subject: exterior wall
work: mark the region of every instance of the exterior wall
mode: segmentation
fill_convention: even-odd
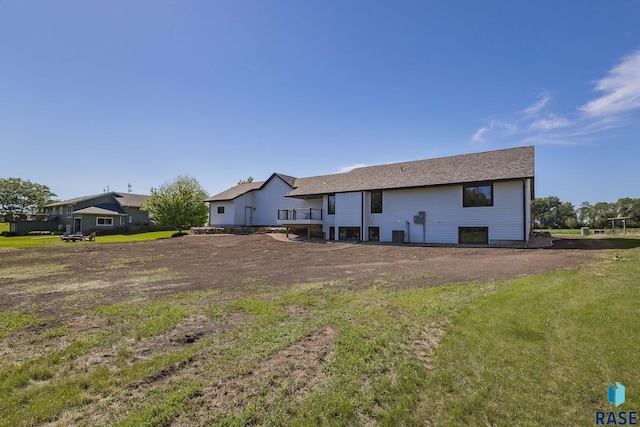
[[[233,201],[223,201],[219,202],[209,202],[209,225],[212,226],[230,225],[234,225],[235,218],[234,203]],[[219,215],[218,211],[218,207],[224,207],[224,213]]]
[[[370,208],[370,192],[365,192],[364,215],[362,238],[368,240],[368,227],[380,227],[380,241],[392,242],[392,231],[401,230],[405,232],[405,240],[414,243],[431,243],[458,244],[458,227],[489,227],[489,241],[523,241],[529,221],[524,221],[523,206],[530,207],[530,199],[523,202],[523,180],[515,180],[504,182],[494,182],[493,187],[493,206],[481,207],[463,207],[462,185],[457,185],[416,189],[383,190],[383,213],[372,214]],[[329,225],[336,226],[336,237],[340,226],[361,226],[361,192],[336,194],[336,207],[335,224],[329,220],[325,223],[327,235]],[[424,233],[422,224],[414,224],[413,220],[419,211],[426,211],[426,221]],[[530,193],[525,187],[525,195]]]
[[[62,228],[64,231],[65,226],[72,223],[72,217],[67,217],[67,210],[68,206],[71,206],[71,210],[74,210],[73,205],[66,205],[62,206],[58,206],[47,208],[45,208],[44,213],[49,216],[53,218],[53,217],[57,218],[57,222]]]
[[[149,213],[145,211],[140,210],[139,208],[133,207],[123,207],[123,209],[127,215],[126,220],[127,225],[138,225],[142,226],[149,225],[150,222]]]
[[[323,217],[323,225],[322,230],[326,239],[328,240],[330,236],[330,227],[335,227],[335,220],[336,214],[328,214],[328,195],[323,195],[322,201]],[[338,239],[338,234],[336,230],[334,241]]]
[[[339,227],[361,227],[362,219],[362,198],[363,192],[351,192],[349,193],[340,193],[336,194],[335,225],[336,239],[339,240]],[[364,233],[361,229],[361,240]]]
[[[252,205],[254,208],[251,225],[256,226],[278,226],[277,215],[278,209],[285,209],[319,207],[319,202],[311,203],[311,200],[307,200],[285,197],[283,196],[293,189],[278,176],[274,176],[262,189],[253,191],[253,201]]]
[[[127,226],[128,217],[124,216],[98,215],[76,215],[75,218],[81,218],[81,230],[83,234],[88,234],[94,231],[100,230],[109,232],[113,232],[117,231],[123,227]],[[113,225],[109,226],[101,225],[97,225],[97,217],[104,218],[113,218]],[[74,231],[72,225],[72,232]]]
[[[250,225],[252,224],[245,224],[245,213],[246,207],[253,207],[253,192],[249,192],[234,199],[234,224],[239,226]],[[253,222],[252,217],[250,222]]]
[[[278,209],[309,208],[322,208],[320,199],[307,200],[284,197],[292,188],[276,175],[261,190],[254,190],[244,194],[231,201],[217,202],[209,202],[209,226],[256,226],[279,227],[277,219]],[[247,206],[252,208],[250,224],[246,223],[245,211]],[[225,206],[225,214],[217,214],[217,206]]]

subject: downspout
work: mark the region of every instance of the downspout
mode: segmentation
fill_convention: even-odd
[[[365,195],[364,191],[362,191],[361,194],[361,235],[360,233],[361,239],[359,240],[363,241],[365,240],[364,237],[365,237],[364,232],[364,215],[365,215],[364,211]]]
[[[526,192],[526,178],[523,178],[522,196],[523,198],[523,241],[526,248],[527,245],[527,218],[526,211],[527,213]]]

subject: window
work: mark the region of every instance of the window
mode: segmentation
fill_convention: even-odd
[[[368,229],[369,241],[379,241],[379,231],[380,233],[379,227],[369,227]]]
[[[225,210],[224,206],[218,206],[217,209],[217,213],[220,214],[224,214]]]
[[[328,206],[327,210],[328,214],[335,214],[335,194],[331,194],[329,195],[328,196]]]
[[[475,184],[471,185],[463,185],[463,207],[493,206],[493,184]]]
[[[72,215],[72,205],[67,205],[67,218],[70,218]]]
[[[488,227],[459,227],[459,244],[489,244],[488,233]]]
[[[335,240],[335,227],[333,226],[332,225],[329,229],[329,240]]]
[[[339,240],[346,240],[359,241],[360,239],[360,227],[339,227]]]
[[[109,217],[97,217],[96,220],[96,225],[101,226],[113,226],[113,218]]]
[[[382,191],[372,191],[371,194],[371,213],[382,213]]]

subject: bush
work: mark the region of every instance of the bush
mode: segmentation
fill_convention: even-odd
[[[16,233],[8,231],[3,231],[0,235],[4,237],[11,237],[16,236]]]

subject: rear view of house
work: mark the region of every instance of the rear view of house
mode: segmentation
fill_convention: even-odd
[[[528,240],[531,230],[531,202],[534,196],[534,146],[528,146],[487,152],[359,168],[346,173],[300,178],[287,177],[283,185],[264,192],[266,184],[279,174],[274,174],[267,182],[237,186],[210,199],[212,224],[225,224],[264,225],[255,220],[263,212],[269,223],[275,215],[278,224],[287,227],[303,227],[316,230],[329,240],[342,241],[373,241],[405,243],[505,245],[524,246]],[[214,222],[217,214],[220,221]]]

